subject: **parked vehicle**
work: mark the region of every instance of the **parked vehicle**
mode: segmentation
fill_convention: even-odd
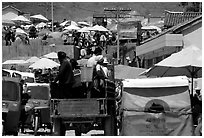
[[[189,90],[189,82],[187,77],[183,76],[178,76],[176,77],[149,78],[141,79],[127,79],[123,81],[122,96],[122,103],[120,108],[121,114],[121,131],[120,135],[125,136],[193,136],[193,126],[191,106]]]
[[[105,84],[104,97],[96,98],[90,98],[91,96],[89,94],[87,87],[84,87],[83,90],[86,90],[87,95],[88,96],[84,98],[66,99],[60,99],[52,97],[51,102],[51,116],[53,123],[53,135],[61,135],[59,136],[65,135],[66,130],[75,130],[75,135],[78,136],[82,135],[82,133],[87,133],[91,130],[104,130],[104,134],[107,136],[112,136],[117,135],[116,125],[115,96],[115,86],[114,82],[109,80],[105,80]],[[81,68],[81,77],[82,83],[86,83],[86,84],[92,81],[92,72],[84,66],[82,70]],[[55,90],[54,93],[58,93]],[[53,95],[51,96],[56,95],[51,93],[51,94]]]
[[[22,103],[22,99],[21,91],[20,80],[16,78],[2,77],[2,113],[3,131],[3,135],[18,135],[19,126],[21,111],[22,107],[23,109]]]
[[[35,83],[36,82],[34,73],[27,72],[23,72],[14,70],[2,69],[2,76],[16,78],[24,79],[26,83]]]
[[[52,130],[52,126],[50,116],[50,100],[51,96],[50,93],[50,89],[49,84],[45,83],[28,83],[26,93],[31,97],[28,101],[27,106],[26,104],[27,109],[29,107],[30,109],[27,114],[27,119],[24,125],[24,126],[29,128],[33,130],[34,131],[34,135],[37,135],[37,130],[38,132],[39,128],[47,128],[51,130]]]

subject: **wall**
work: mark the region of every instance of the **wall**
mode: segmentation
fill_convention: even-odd
[[[184,36],[184,47],[191,45],[194,45],[200,48],[201,50],[202,48],[202,25],[201,27],[196,29],[197,30],[193,30],[193,28],[189,28],[189,30],[186,30],[183,32]],[[195,25],[194,27],[196,27]]]

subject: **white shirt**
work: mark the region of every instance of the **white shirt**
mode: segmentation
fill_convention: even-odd
[[[90,67],[94,67],[92,66],[96,65],[96,59],[95,61],[96,57],[96,56],[97,55],[93,54],[92,57],[89,58],[87,62],[87,66]]]

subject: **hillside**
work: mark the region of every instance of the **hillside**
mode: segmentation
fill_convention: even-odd
[[[164,10],[177,11],[182,11],[182,8],[178,6],[180,2],[127,2],[78,2],[54,2],[54,20],[57,21],[61,21],[66,18],[66,19],[77,20],[82,20],[88,17],[92,17],[94,13],[102,13],[104,8],[112,8],[117,6],[125,8],[131,8],[133,12],[134,11],[137,11],[138,14],[146,15],[150,13],[151,13],[151,16],[162,16],[164,12]],[[2,2],[2,7],[4,7],[8,5],[11,5],[15,7],[24,12],[29,13],[32,15],[37,14],[41,14],[50,19],[51,19],[51,3],[49,2]]]

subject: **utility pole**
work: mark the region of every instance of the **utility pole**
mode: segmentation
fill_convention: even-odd
[[[120,14],[121,15],[127,14],[126,13],[131,11],[131,9],[129,8],[126,9],[117,7],[118,8],[114,8],[108,9],[109,8],[104,8],[104,11],[107,11],[112,13],[115,14],[117,23],[117,38],[118,36],[117,41],[117,64],[118,64],[120,57],[119,53],[120,49],[119,42],[119,18],[121,18]]]
[[[53,29],[54,24],[53,13],[53,2],[51,2],[51,10],[52,22],[52,32],[54,32],[54,27]]]

